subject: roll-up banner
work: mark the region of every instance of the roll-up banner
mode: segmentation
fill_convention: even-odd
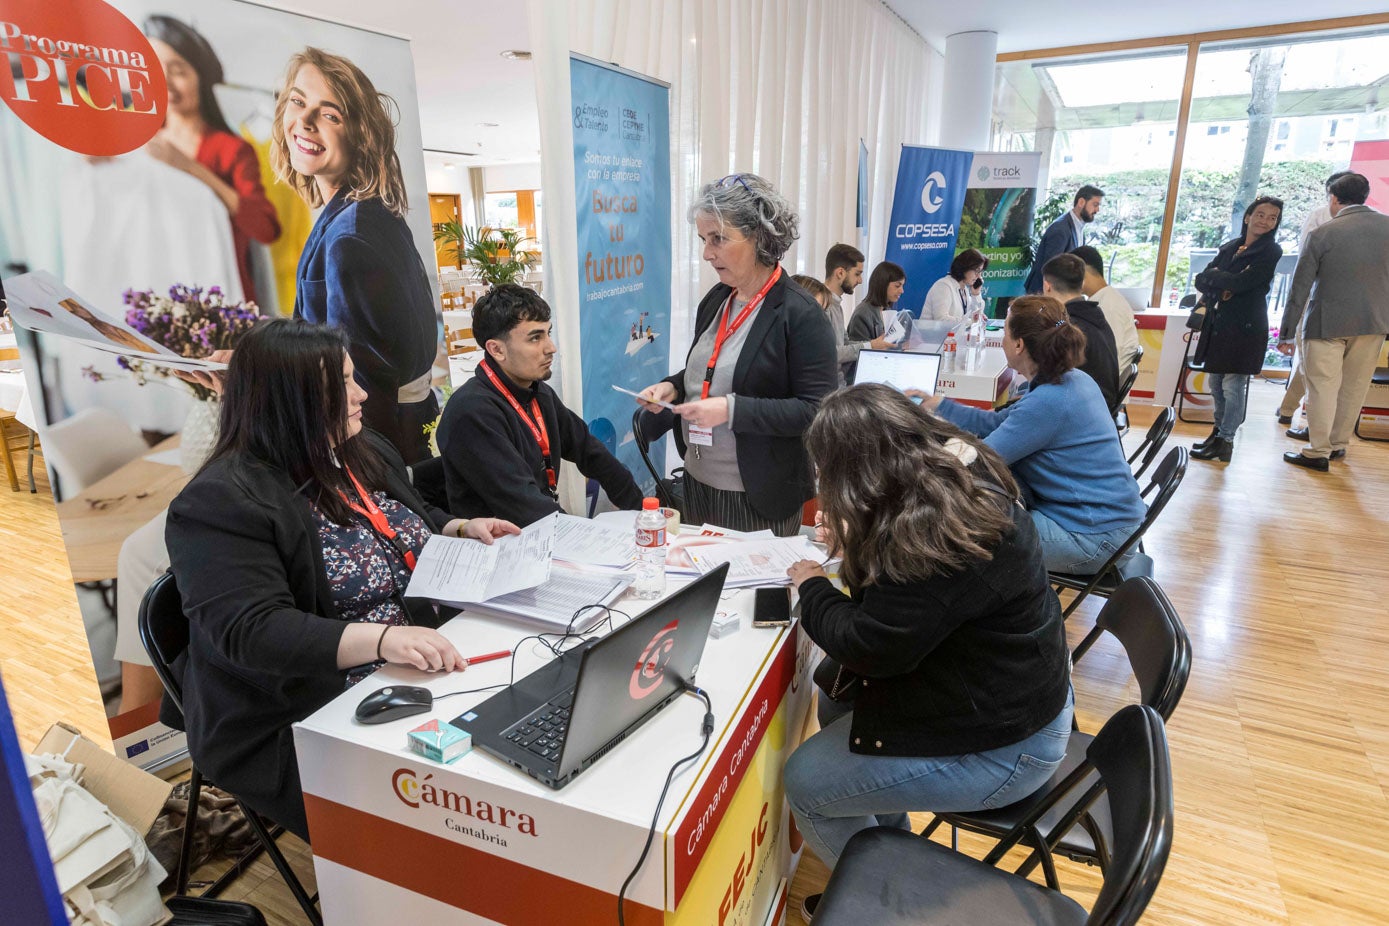
[[[162,532],[166,507],[202,462],[216,434],[217,401],[171,374],[223,346],[261,315],[290,315],[302,301],[350,331],[356,368],[362,372],[370,355],[401,379],[399,396],[415,395],[446,379],[432,245],[413,60],[408,40],[235,0],[0,0],[0,268],[21,354],[22,373],[0,367],[0,396],[39,433],[82,615],[118,755],[151,769],[170,763],[183,750],[182,736],[156,722],[160,687],[138,638],[135,618],[143,590],[169,563]],[[421,262],[402,261],[414,300],[354,300],[346,317],[333,300],[345,271],[312,257],[329,232],[314,223],[338,213],[314,198],[317,173],[342,159],[375,165],[386,194],[403,189],[405,196],[357,196],[358,233],[410,242]],[[314,139],[271,128],[306,106],[324,116]],[[328,80],[289,63],[310,47],[324,51]],[[25,567],[22,557],[5,557],[0,573]],[[370,134],[351,131],[355,118],[374,120]],[[394,150],[381,140],[384,123],[394,124]],[[412,422],[401,441],[423,431]]]
[[[1022,296],[1029,268],[1022,263],[1030,233],[1036,202],[1036,189],[1041,154],[1036,152],[1005,153],[979,152],[974,154],[954,253],[971,248],[981,251],[990,262],[983,274],[986,296],[990,301]]]
[[[651,495],[653,481],[639,455],[632,430],[633,415],[638,407],[632,397],[613,390],[614,384],[636,392],[665,377],[669,368],[672,233],[669,108],[669,86],[661,81],[572,54],[571,79],[576,207],[583,412],[591,433],[610,449]],[[651,447],[652,460],[665,461],[664,439]]]
[[[885,259],[900,265],[906,273],[906,285],[897,305],[919,317],[929,288],[948,272],[952,262],[974,154],[967,151],[904,145],[901,153],[888,233]]]

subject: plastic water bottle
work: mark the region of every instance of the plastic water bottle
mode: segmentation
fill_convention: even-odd
[[[954,331],[949,331],[945,338],[941,350],[942,357],[941,372],[946,373],[954,373],[956,369],[957,346]]]
[[[634,596],[641,599],[655,599],[663,596],[666,589],[665,561],[666,557],[666,520],[658,498],[644,498],[642,510],[638,514],[635,521],[636,565],[636,579],[633,589]]]

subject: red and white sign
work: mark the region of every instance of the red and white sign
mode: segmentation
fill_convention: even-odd
[[[151,45],[133,22],[103,0],[46,0],[39,2],[0,0],[0,98],[30,128],[64,148],[90,156],[115,156],[135,150],[150,140],[162,127],[168,96],[163,69]]]

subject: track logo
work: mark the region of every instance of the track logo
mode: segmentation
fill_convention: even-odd
[[[629,693],[634,700],[641,700],[659,688],[675,647],[675,635],[678,625],[677,618],[660,629],[646,645],[637,662],[629,684]]]

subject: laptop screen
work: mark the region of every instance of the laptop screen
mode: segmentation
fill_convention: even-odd
[[[902,391],[908,388],[919,389],[929,394],[934,394],[941,361],[939,354],[864,349],[860,352],[854,383],[881,383]]]

